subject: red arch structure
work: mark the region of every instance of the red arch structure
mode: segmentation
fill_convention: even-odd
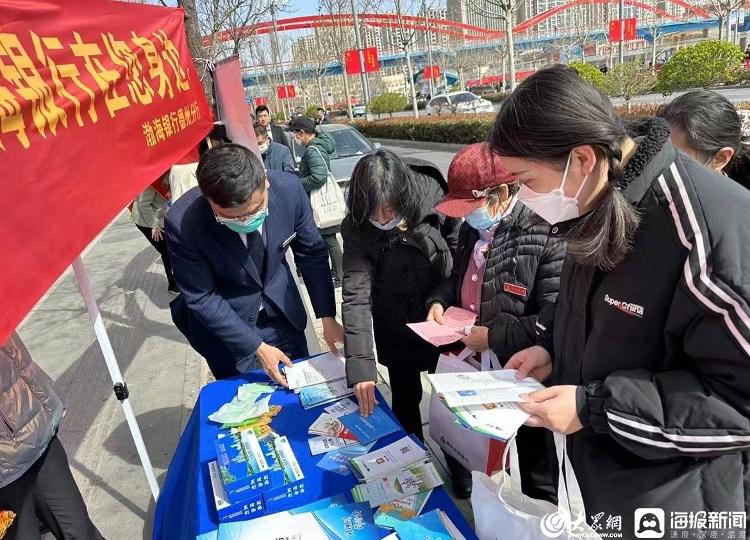
[[[410,30],[429,31],[471,41],[487,41],[503,37],[503,32],[484,28],[454,21],[405,15],[363,13],[358,16],[360,22],[372,27],[393,28],[403,27]],[[277,27],[279,31],[345,26],[353,26],[353,18],[347,14],[333,14],[329,15],[315,15],[289,18],[278,20]],[[603,4],[614,3],[619,0],[571,0],[565,4],[549,9],[522,22],[513,29],[513,33],[523,33],[553,16],[572,7],[588,4]],[[273,30],[272,22],[262,22],[255,25],[217,33],[214,38],[219,42],[224,42],[240,36],[270,34]],[[705,19],[713,18],[712,14],[683,0],[667,0],[684,8],[696,16]],[[638,0],[625,0],[626,4],[651,11],[667,19],[676,19],[666,11]],[[207,36],[203,39],[206,45],[210,44],[211,38]]]

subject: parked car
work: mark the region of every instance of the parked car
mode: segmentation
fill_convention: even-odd
[[[494,112],[494,107],[491,102],[472,93],[467,91],[459,91],[437,96],[428,103],[426,110],[429,115],[481,113],[490,113]]]
[[[352,107],[352,110],[354,117],[362,117],[366,116],[366,106],[361,104],[357,104]]]
[[[363,156],[373,153],[380,148],[380,144],[371,142],[353,127],[343,124],[324,124],[317,127],[333,137],[335,150],[330,159],[332,173],[339,185],[344,189],[348,184],[354,167]],[[306,149],[294,139],[292,132],[287,131],[286,135],[290,141],[293,157],[297,165]]]

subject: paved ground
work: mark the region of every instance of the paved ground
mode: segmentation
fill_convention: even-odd
[[[106,538],[112,540],[150,538],[154,505],[120,406],[113,396],[110,379],[72,273],[63,276],[18,330],[37,361],[53,378],[67,408],[59,433],[76,479],[84,495],[92,518]],[[131,392],[131,400],[160,483],[164,478],[167,467],[201,386],[210,378],[203,362],[171,323],[165,277],[159,257],[129,220],[125,212],[109,227],[83,257],[120,366]],[[449,153],[393,147],[397,152],[435,161],[445,173],[451,157]],[[468,519],[472,516],[467,502],[460,505]],[[390,392],[385,379],[380,386],[388,399]],[[427,399],[422,414],[426,420]]]

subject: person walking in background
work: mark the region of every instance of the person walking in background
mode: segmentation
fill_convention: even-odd
[[[470,334],[462,340],[465,346],[477,352],[492,350],[503,365],[514,354],[537,343],[541,331],[536,321],[543,310],[551,317],[555,308],[565,250],[564,238],[550,234],[551,226],[518,201],[518,185],[486,142],[467,146],[454,157],[448,172],[449,194],[436,207],[437,211],[449,217],[466,219],[461,227],[451,276],[433,291],[427,301],[429,308],[427,319],[443,324],[443,313],[448,307],[457,306],[477,314],[478,319]],[[522,427],[518,435],[519,453],[524,493],[535,498],[554,498],[555,493],[546,459],[545,434],[539,430]],[[471,471],[466,470],[456,459],[446,454],[446,460],[453,479],[454,492],[458,498],[467,498],[471,492]]]
[[[308,318],[296,283],[286,259],[286,252],[291,249],[306,284],[315,313],[322,321],[324,338],[332,350],[343,340],[343,329],[337,321],[334,291],[331,281],[326,247],[314,223],[309,201],[296,176],[280,171],[266,171],[257,155],[239,144],[223,144],[202,155],[197,172],[199,186],[186,193],[170,209],[165,219],[167,240],[180,294],[170,305],[173,321],[195,350],[203,356],[217,380],[263,368],[276,383],[286,384],[278,364],[292,365],[290,360],[308,356],[305,332]]]
[[[490,145],[520,184],[519,200],[552,225],[551,233],[565,235],[568,242],[554,322],[552,343],[528,348],[514,355],[505,366],[547,381],[545,389],[527,394],[519,406],[531,415],[526,424],[567,435],[567,458],[575,471],[589,520],[599,513],[622,516],[622,531],[637,531],[634,516],[638,508],[660,508],[665,513],[719,511],[745,513],[750,501],[750,340],[750,192],[676,150],[670,140],[670,125],[662,118],[646,118],[626,129],[608,97],[565,65],[540,70],[524,80],[502,104],[490,136]],[[746,536],[745,519],[732,534]]]
[[[347,383],[354,388],[362,415],[370,415],[375,405],[375,388],[378,377],[374,353],[375,346],[379,362],[388,368],[393,412],[407,432],[423,438],[419,405],[422,398],[421,372],[435,370],[439,350],[416,335],[406,324],[424,321],[427,315],[426,300],[435,287],[450,276],[460,221],[435,212],[434,207],[445,196],[447,189],[441,172],[430,162],[412,159],[406,162],[390,151],[379,150],[362,158],[354,168],[349,186],[349,212],[342,223],[344,280],[342,294],[342,317],[344,325]]]
[[[290,123],[295,139],[306,148],[299,164],[299,179],[309,196],[311,192],[324,186],[330,172],[330,156],[335,150],[334,142],[331,136],[324,132],[316,131],[315,124],[311,119],[303,116],[296,116]],[[341,226],[333,226],[325,229],[320,229],[320,233],[328,247],[334,283],[337,288],[341,286],[343,273],[342,266],[342,249],[337,237]]]
[[[331,122],[326,110],[320,107],[318,107],[316,112],[316,116],[315,123],[317,125],[330,124]]]
[[[268,170],[277,170],[296,174],[295,164],[290,150],[284,145],[271,140],[268,136],[268,131],[266,127],[256,124],[254,127],[256,137],[265,168]]]
[[[268,107],[264,105],[260,105],[255,109],[256,122],[267,129],[267,135],[271,140],[284,145],[290,148],[290,144],[285,134],[285,129],[281,126],[273,123],[272,117]]]
[[[750,187],[748,167],[736,166],[746,161],[748,150],[746,143],[747,136],[743,134],[743,119],[729,100],[717,92],[706,90],[694,90],[680,96],[659,108],[656,115],[667,120],[671,126],[671,139],[675,147],[702,164],[720,173],[726,174],[746,187]]]
[[[143,191],[133,202],[131,218],[135,225],[148,241],[160,254],[163,264],[168,284],[168,293],[178,294],[179,290],[173,276],[172,268],[166,242],[164,238],[164,217],[167,210],[167,202],[170,196],[169,190],[163,186],[169,176],[169,171]]]
[[[80,491],[71,473],[65,451],[56,435],[63,411],[62,402],[53,389],[53,382],[33,360],[18,334],[14,332],[8,340],[0,346],[0,510],[9,510],[17,514],[6,535],[6,540],[32,540],[41,539],[39,521],[58,539],[97,540],[103,538],[90,519]]]

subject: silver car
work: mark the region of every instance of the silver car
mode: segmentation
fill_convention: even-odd
[[[494,113],[494,106],[491,102],[472,93],[467,91],[460,91],[458,92],[452,92],[434,97],[428,104],[426,108],[428,115],[434,115],[478,113]]]

